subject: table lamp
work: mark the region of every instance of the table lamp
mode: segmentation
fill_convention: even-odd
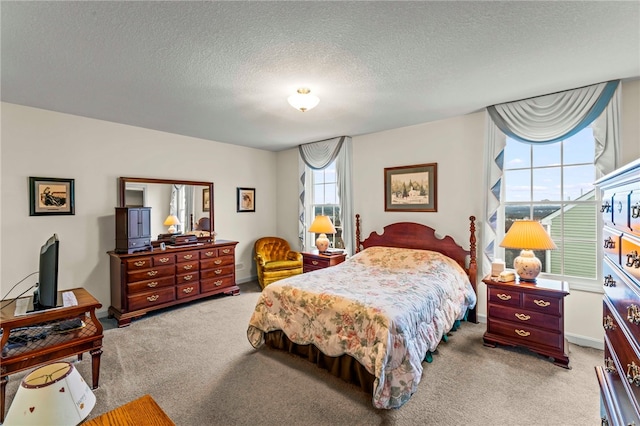
[[[542,266],[541,261],[536,257],[532,250],[553,250],[557,248],[555,244],[542,226],[538,221],[530,220],[515,220],[499,246],[511,249],[522,249],[520,255],[514,259],[514,268],[521,281],[535,283]]]
[[[172,234],[176,233],[176,229],[175,225],[180,225],[180,222],[178,218],[174,215],[169,215],[166,219],[163,224],[166,226],[169,226],[168,231],[168,233]]]
[[[321,233],[316,240],[316,246],[320,253],[326,252],[329,246],[330,242],[326,235],[327,233],[332,234],[336,233],[336,230],[329,217],[324,215],[316,216],[308,231],[314,233]]]
[[[5,419],[5,425],[76,425],[82,422],[89,414],[95,405],[96,397],[77,370],[69,362],[57,362],[38,368],[30,373],[22,380]]]

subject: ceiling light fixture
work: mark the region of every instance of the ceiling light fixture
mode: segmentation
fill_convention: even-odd
[[[289,104],[300,111],[305,112],[317,106],[320,101],[318,97],[310,93],[310,89],[306,88],[298,88],[296,94],[290,96],[288,99]]]

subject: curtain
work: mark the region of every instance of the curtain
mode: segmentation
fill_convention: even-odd
[[[489,273],[496,245],[504,230],[498,229],[498,225],[503,223],[501,201],[503,196],[502,179],[503,157],[507,136],[525,143],[540,144],[557,142],[572,136],[589,125],[593,127],[594,137],[596,141],[595,156],[595,166],[600,174],[608,173],[617,167],[619,147],[619,129],[620,81],[616,80],[558,93],[487,107],[485,147],[485,198],[484,221],[482,240],[483,254],[482,268],[484,274]]]
[[[321,170],[336,160],[338,187],[338,195],[340,207],[340,219],[343,230],[343,239],[346,252],[353,255],[354,247],[354,219],[352,199],[352,178],[351,174],[352,152],[352,139],[348,135],[299,146],[299,238],[300,248],[304,250],[305,235],[310,224],[306,223],[306,192],[307,176],[312,169]]]
[[[171,194],[169,210],[169,215],[175,215],[181,223],[177,228],[179,232],[183,233],[189,230],[188,225],[191,215],[194,211],[194,195],[195,187],[187,185],[175,185],[171,185]]]

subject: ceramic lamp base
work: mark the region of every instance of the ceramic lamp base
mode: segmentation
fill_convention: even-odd
[[[326,235],[327,234],[321,233],[317,239],[316,240],[316,247],[319,251],[321,253],[327,251],[330,242]]]
[[[531,250],[522,250],[519,256],[514,259],[514,268],[521,281],[530,282],[536,282],[537,277],[541,271],[542,265],[540,261]]]
[[[173,225],[171,225],[168,229],[168,233],[171,234],[177,233],[176,232],[176,227]]]

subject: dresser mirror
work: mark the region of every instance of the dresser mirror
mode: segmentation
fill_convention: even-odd
[[[119,177],[119,207],[151,207],[151,234],[154,240],[172,233],[195,235],[199,238],[208,239],[215,229],[214,225],[213,202],[213,182],[143,178]],[[170,216],[176,216],[178,224],[171,224]],[[169,226],[175,226],[175,230],[169,231]]]

